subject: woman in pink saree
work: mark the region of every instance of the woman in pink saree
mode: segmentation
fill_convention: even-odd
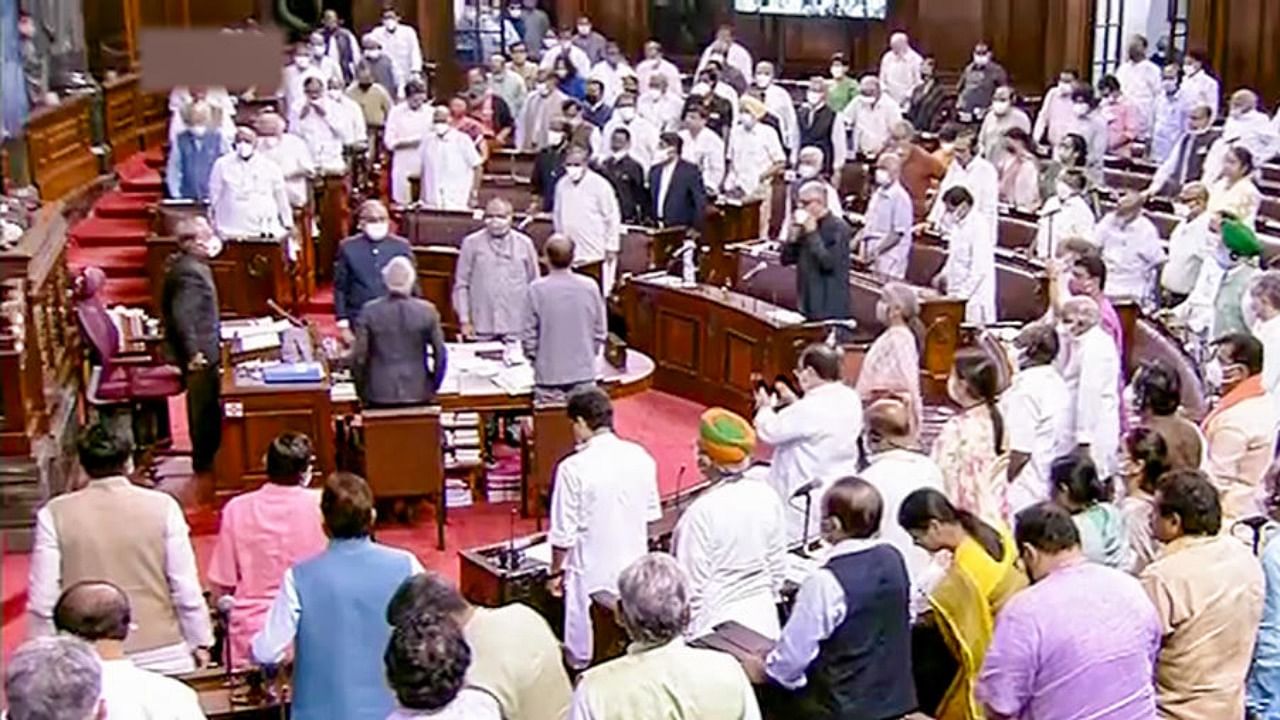
[[[907,403],[917,430],[920,426],[923,410],[920,383],[920,354],[925,329],[918,318],[919,302],[915,291],[903,283],[889,282],[883,288],[876,308],[877,316],[887,327],[873,343],[863,361],[855,387],[866,404],[890,395]]]

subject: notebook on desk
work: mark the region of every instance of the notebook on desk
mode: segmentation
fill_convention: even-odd
[[[717,625],[712,633],[692,640],[690,645],[725,652],[740,660],[750,657],[760,658],[765,656],[776,645],[773,641],[735,621],[730,621]]]

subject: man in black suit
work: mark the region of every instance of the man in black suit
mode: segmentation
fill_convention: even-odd
[[[682,140],[677,133],[667,132],[660,136],[658,150],[659,161],[649,170],[649,184],[654,211],[654,219],[660,227],[683,226],[701,230],[705,214],[706,194],[700,170],[697,166],[681,158]]]
[[[847,319],[849,315],[849,278],[852,230],[848,224],[828,206],[828,193],[826,185],[819,181],[809,181],[800,187],[789,240],[781,246],[781,262],[785,265],[796,265],[797,294],[800,312],[809,320]]]
[[[387,293],[383,278],[383,270],[394,257],[404,257],[413,262],[413,250],[406,238],[389,234],[389,215],[385,206],[377,200],[368,200],[362,204],[359,213],[361,232],[346,239],[339,245],[334,274],[334,310],[339,326],[348,344],[353,338],[350,328],[366,303]]]
[[[417,281],[416,269],[407,258],[397,257],[387,263],[382,275],[389,294],[365,304],[355,321],[355,340],[352,356],[352,368],[359,398],[365,407],[391,407],[431,404],[445,375],[447,356],[438,310],[430,302],[411,296]]]
[[[645,221],[650,214],[649,209],[650,201],[645,182],[645,171],[630,153],[631,133],[624,127],[617,127],[612,133],[610,139],[611,154],[603,163],[603,173],[613,186],[619,205],[623,222],[629,224],[637,224]]]
[[[211,499],[212,485],[209,477],[221,438],[220,379],[220,328],[217,289],[207,260],[220,251],[221,246],[207,221],[201,217],[182,221],[177,228],[178,252],[169,258],[162,289],[162,315],[168,352],[176,365],[183,369],[189,431],[192,444],[192,462],[202,499]]]

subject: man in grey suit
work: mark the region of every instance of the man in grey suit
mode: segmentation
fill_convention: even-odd
[[[192,445],[192,463],[203,500],[208,498],[213,485],[204,477],[211,471],[221,438],[219,305],[216,286],[207,260],[220,251],[220,243],[203,217],[181,221],[176,229],[179,252],[169,258],[163,285],[162,311],[167,347],[171,358],[184,372],[188,424]]]
[[[430,302],[411,296],[417,281],[416,269],[406,257],[395,257],[383,267],[382,276],[388,291],[386,296],[369,301],[355,319],[355,340],[352,358],[353,375],[361,402],[366,407],[389,407],[431,404],[445,374],[447,355],[438,311]]]
[[[548,274],[530,283],[522,340],[524,352],[532,361],[535,376],[534,401],[539,404],[561,403],[576,390],[595,386],[597,375],[597,359],[606,341],[606,312],[599,286],[590,277],[573,272],[574,242],[562,235],[554,234],[546,241],[545,251],[550,269]]]

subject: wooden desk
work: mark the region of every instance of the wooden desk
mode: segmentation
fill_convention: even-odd
[[[103,83],[104,96],[104,122],[107,142],[112,147],[112,161],[118,163],[130,157],[141,148],[141,107],[139,89],[139,76],[135,74],[125,74]]]
[[[963,322],[965,301],[961,298],[937,296],[931,289],[920,301],[920,318],[925,328],[924,349],[920,356],[923,385],[922,390],[928,399],[945,400],[945,386],[960,340],[960,327]],[[737,265],[735,288],[744,293],[792,309],[798,308],[795,266],[782,266],[778,253],[757,244],[747,243],[734,246],[729,250]],[[851,317],[859,324],[851,342],[854,348],[867,345],[885,329],[874,311],[887,278],[868,272],[850,270],[849,287]],[[763,262],[766,266],[746,283],[741,280]],[[856,375],[845,379],[855,381]]]
[[[323,476],[335,470],[332,412],[329,383],[266,385],[238,382],[234,372],[226,367],[222,372],[222,441],[215,460],[215,494],[220,504],[234,496],[258,488],[266,479],[265,453],[275,437],[286,431],[304,432],[312,439],[316,455],[315,470]]]
[[[761,200],[743,202],[722,202],[708,207],[703,235],[700,242],[708,248],[701,261],[703,281],[709,284],[723,285],[729,281],[736,268],[736,263],[727,255],[726,248],[733,244],[759,239],[761,234],[760,221]],[[779,208],[774,212],[781,213],[783,208]]]
[[[294,294],[293,280],[288,270],[282,240],[251,238],[226,241],[220,254],[208,262],[217,288],[221,316],[225,318],[261,316],[268,308],[267,301],[272,300],[283,305],[291,305]],[[147,238],[146,267],[152,290],[153,310],[157,317],[162,314],[163,285],[168,258],[178,251],[176,237],[152,235]]]
[[[997,247],[996,254],[996,304],[998,321],[1028,322],[1040,318],[1048,308],[1048,281],[1046,272],[1038,261],[1030,260],[1020,253]],[[908,281],[916,285],[929,286],[932,279],[942,268],[949,250],[946,241],[934,234],[918,234],[914,241],[907,272]]]
[[[232,674],[230,687],[224,670],[219,667],[185,674],[176,678],[196,691],[197,697],[204,715],[210,720],[279,720],[288,709],[289,702],[268,696],[266,688],[250,684],[249,678],[256,671],[237,671]],[[284,695],[287,691],[282,688],[273,688],[274,692]]]
[[[343,173],[322,175],[312,181],[320,228],[319,236],[315,240],[313,274],[316,283],[320,283],[332,280],[338,244],[349,234],[352,212],[349,206],[351,196],[350,175]]]
[[[744,415],[751,415],[755,377],[770,378],[791,371],[803,346],[824,338],[823,328],[780,322],[769,315],[784,308],[734,291],[701,285],[690,288],[671,287],[646,277],[633,278],[621,291],[626,312],[629,344],[655,360],[654,387],[711,406],[722,406]]]
[[[58,105],[39,107],[30,116],[26,131],[28,157],[34,182],[43,201],[48,202],[64,198],[74,190],[86,185],[99,175],[99,159],[93,154],[94,134],[91,119],[92,95],[76,94],[63,98]]]

